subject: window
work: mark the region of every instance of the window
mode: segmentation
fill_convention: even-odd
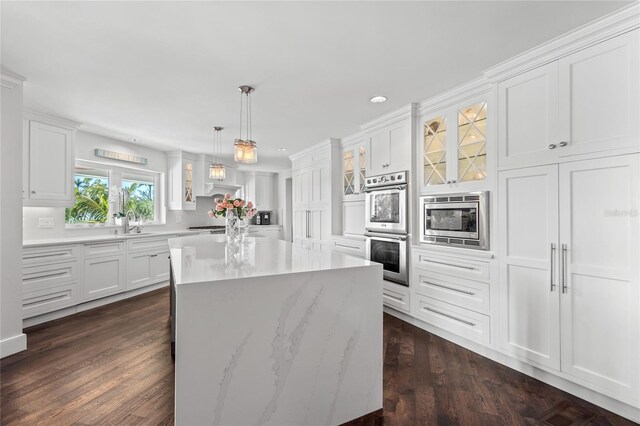
[[[77,160],[74,178],[75,203],[73,207],[66,209],[65,219],[67,224],[74,226],[105,224],[116,225],[116,218],[130,212],[135,215],[135,220],[145,223],[162,223],[164,219],[164,213],[161,209],[162,201],[161,190],[162,174],[155,172],[81,160]]]
[[[65,219],[66,223],[104,223],[108,221],[109,215],[109,171],[89,167],[77,166],[74,177],[74,183],[75,203],[72,208],[67,208],[65,214]]]
[[[138,176],[124,173],[122,177],[122,189],[127,195],[128,201],[126,204],[126,211],[132,211],[138,219],[147,222],[153,222],[155,215],[155,187],[154,180],[148,176]]]

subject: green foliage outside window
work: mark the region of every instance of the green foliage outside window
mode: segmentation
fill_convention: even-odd
[[[150,182],[144,182],[123,180],[122,188],[124,192],[128,194],[128,201],[125,213],[131,211],[134,213],[139,220],[149,221],[153,221],[155,209],[154,202],[154,185]]]

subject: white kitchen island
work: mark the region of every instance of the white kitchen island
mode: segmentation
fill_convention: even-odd
[[[175,298],[175,420],[177,425],[312,425],[339,424],[382,408],[382,265],[338,253],[314,251],[296,247],[287,242],[266,238],[248,238],[240,247],[228,246],[224,235],[174,238],[169,241]]]

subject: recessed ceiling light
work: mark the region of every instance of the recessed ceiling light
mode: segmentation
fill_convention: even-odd
[[[383,96],[375,96],[371,98],[370,97],[370,102],[375,103],[381,103],[387,101],[387,97]]]
[[[280,148],[277,148],[277,150],[282,152],[286,151],[286,148],[282,147],[278,147]]]
[[[143,140],[135,138],[130,138],[129,141],[134,143],[136,142],[140,142]]]

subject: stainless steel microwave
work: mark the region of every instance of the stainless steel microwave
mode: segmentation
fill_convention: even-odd
[[[420,215],[421,226],[420,239],[421,243],[445,245],[484,250],[489,250],[489,202],[488,192],[473,192],[471,193],[449,194],[422,196]]]

